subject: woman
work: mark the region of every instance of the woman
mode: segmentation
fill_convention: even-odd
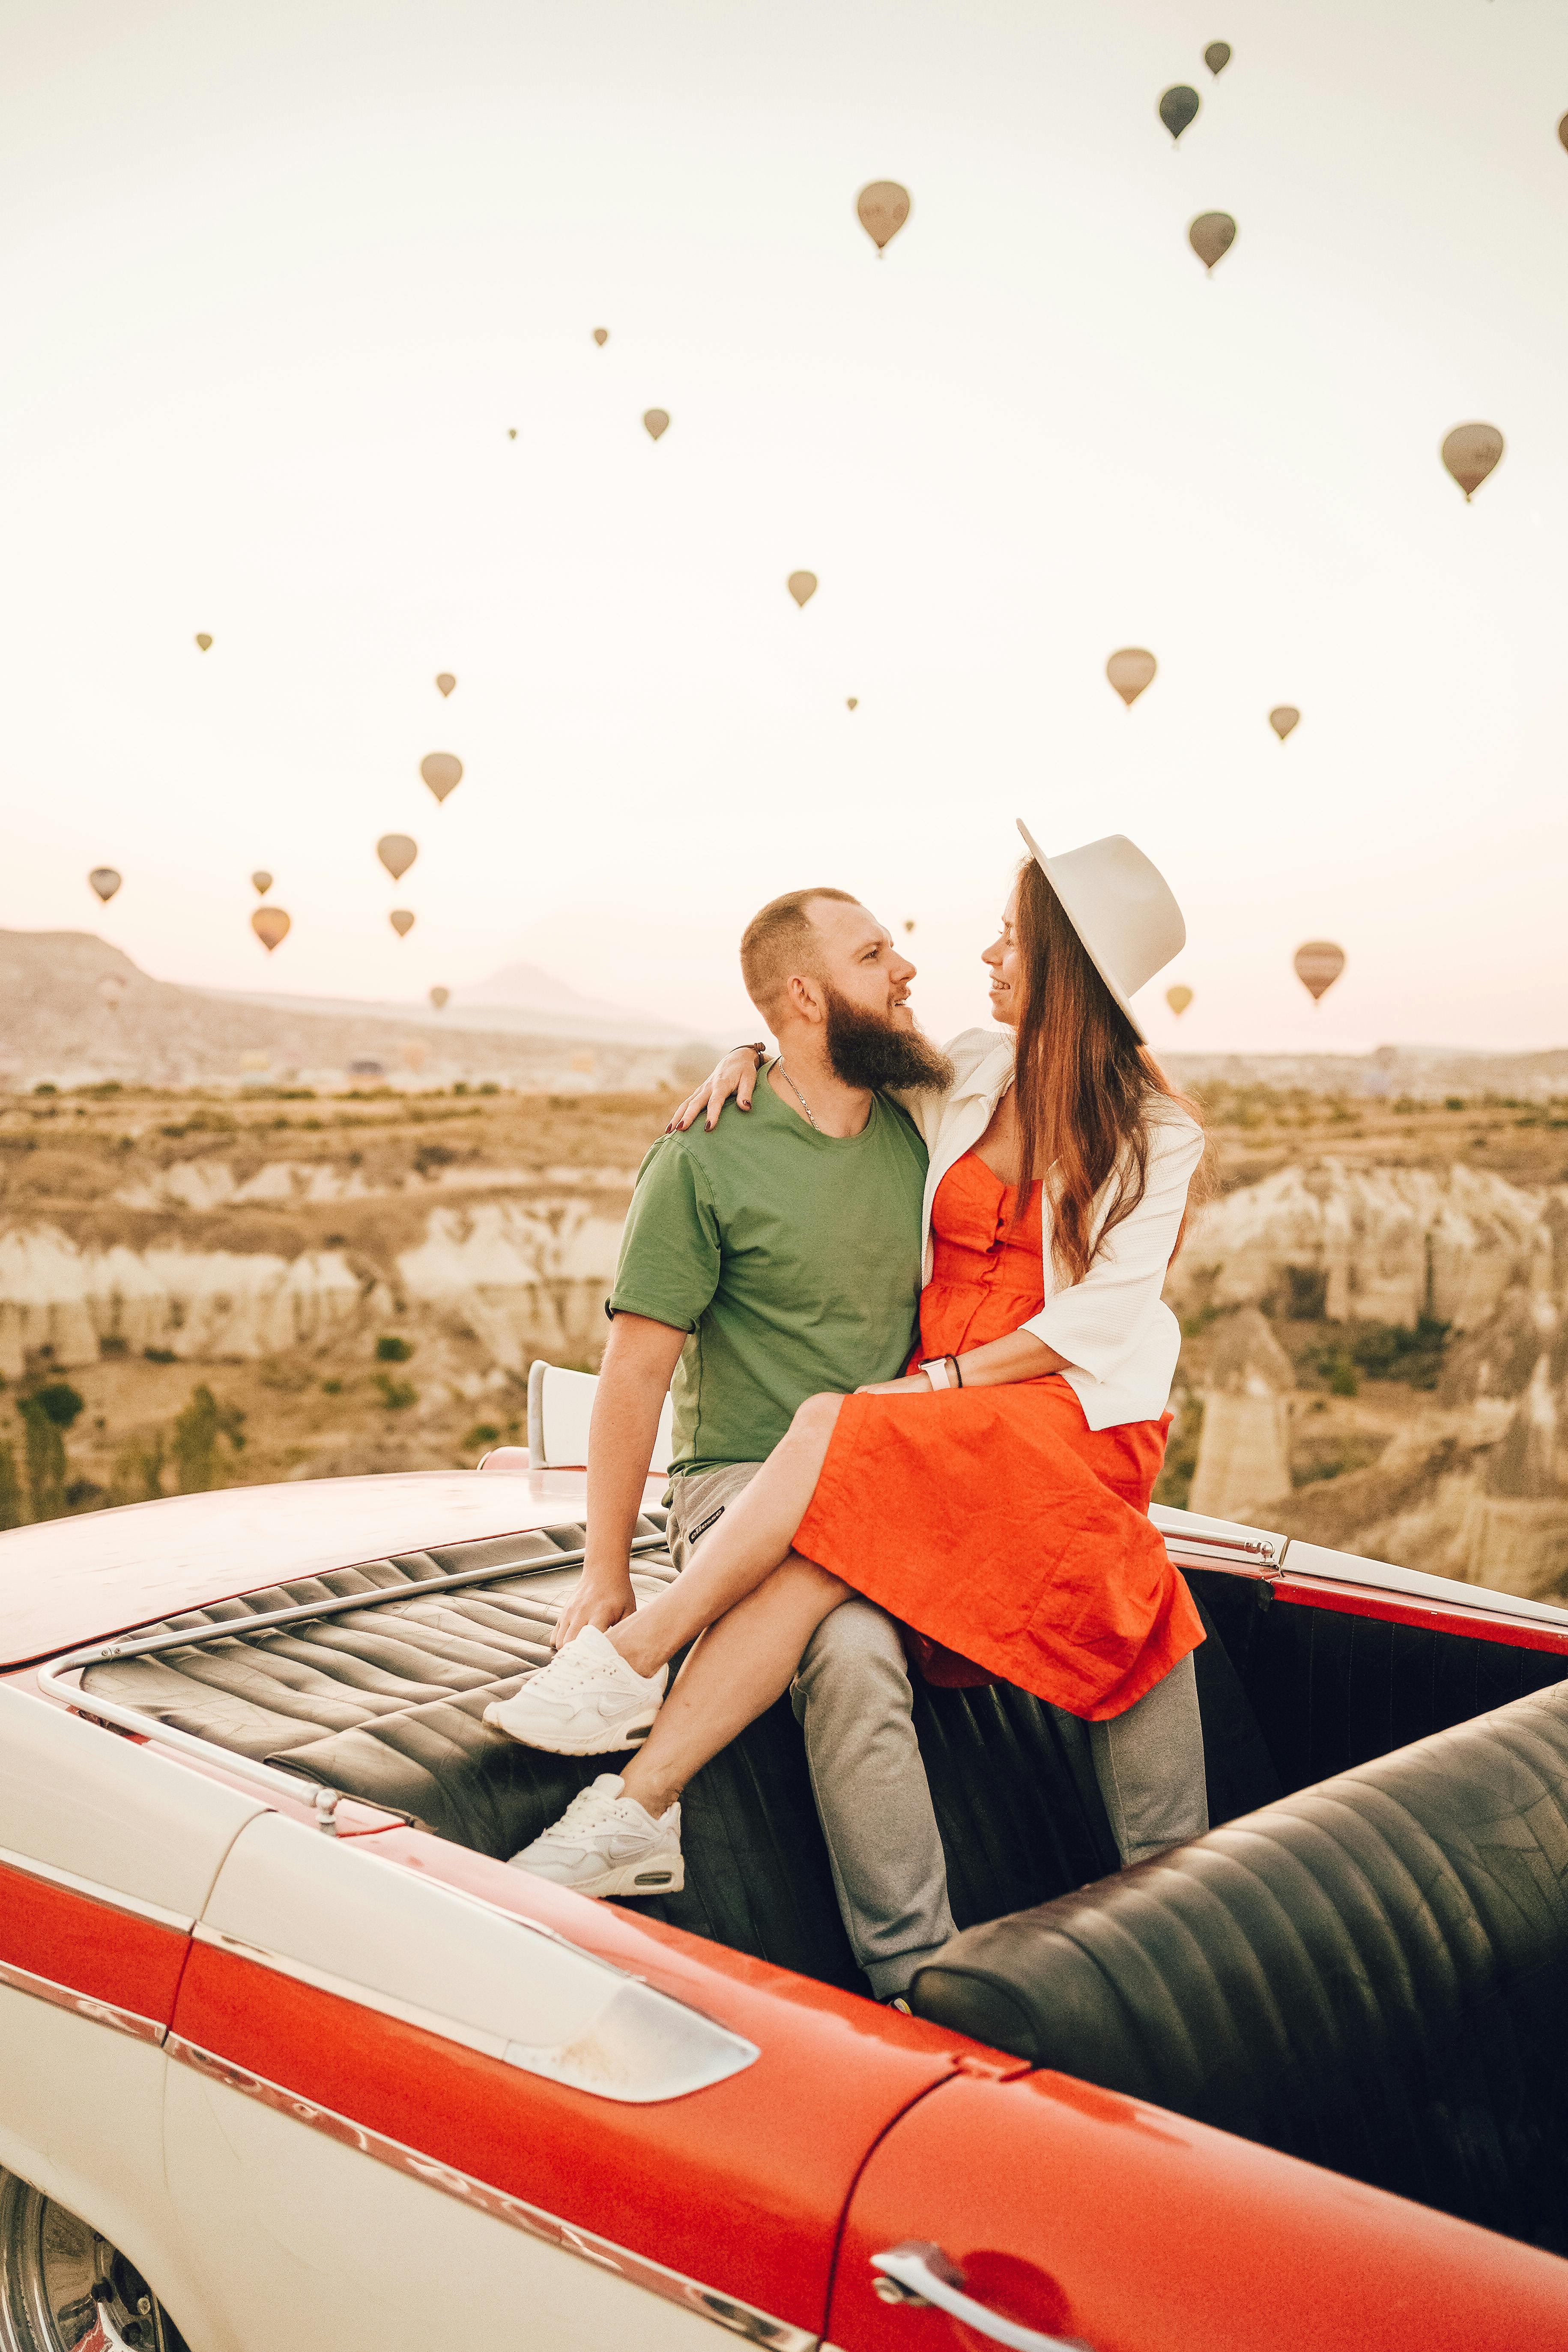
[[[1205,1829],[1202,1739],[1190,1653],[1204,1636],[1193,1601],[1146,1513],[1163,1448],[1179,1330],[1159,1297],[1205,1144],[1200,1128],[1152,1064],[1127,1000],[1184,944],[1180,910],[1155,868],[1121,835],[1047,861],[1020,823],[1028,848],[998,939],[987,950],[993,1017],[1016,1041],[968,1032],[949,1049],[957,1075],[944,1096],[908,1098],[930,1149],[920,1351],[904,1378],[803,1403],[784,1441],[712,1527],[678,1582],[609,1630],[628,1715],[653,1727],[620,1780],[605,1774],[515,1863],[553,1876],[584,1837],[603,1836],[624,1865],[608,1893],[661,1892],[679,1883],[678,1796],[690,1776],[785,1689],[816,1625],[855,1591],[908,1627],[915,1660],[933,1681],[1008,1680],[1089,1721],[1098,1776],[1124,1862]],[[492,1716],[514,1738],[552,1748],[587,1660],[573,1663],[581,1635]],[[749,1050],[686,1108],[721,1100],[756,1066]],[[661,1707],[668,1661],[702,1635]]]

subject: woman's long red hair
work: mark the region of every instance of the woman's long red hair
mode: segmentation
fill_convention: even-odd
[[[1020,868],[1015,933],[1023,972],[1023,1002],[1016,1033],[1016,1096],[1024,1181],[1017,1189],[1017,1216],[1023,1216],[1033,1179],[1043,1180],[1051,1209],[1052,1255],[1058,1275],[1068,1284],[1082,1280],[1106,1237],[1139,1206],[1146,1187],[1152,1110],[1163,1098],[1197,1119],[1194,1106],[1177,1094],[1142,1044],[1086,951],[1057,894],[1033,857]],[[1095,1231],[1096,1198],[1112,1177],[1117,1180],[1106,1213]]]

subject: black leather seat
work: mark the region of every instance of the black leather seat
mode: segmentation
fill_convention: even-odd
[[[531,1842],[613,1758],[572,1760],[522,1748],[483,1724],[484,1708],[545,1661],[557,1609],[538,1589],[537,1575],[584,1541],[580,1526],[565,1525],[513,1537],[389,1558],[263,1590],[170,1620],[157,1632],[223,1630],[223,1638],[89,1668],[83,1686],[197,1736],[410,1815],[440,1834],[502,1860]],[[953,1915],[961,1926],[1037,1901],[1114,1868],[1118,1860],[1092,1772],[1083,1727],[1020,1691],[917,1691],[915,1717],[947,1855]],[[733,1948],[824,1980],[867,1990],[842,1928],[797,1725],[783,1700],[694,1780],[684,1797],[685,1891],[637,1907]],[[270,1631],[254,1627],[258,1615],[360,1596],[375,1604]],[[408,1597],[405,1588],[480,1569],[516,1567],[516,1576]],[[640,1555],[638,1572],[668,1580],[668,1555]],[[648,1517],[637,1534],[658,1535],[662,1517]]]
[[[959,1925],[987,1917],[1115,1869],[1118,1860],[1080,1726],[1017,1690],[919,1691],[914,1715],[949,1866],[951,1904]],[[842,1927],[798,1727],[787,1699],[780,1701],[693,1779],[683,1797],[684,1891],[637,1903],[637,1911],[825,1981],[867,1990]],[[519,1686],[516,1674],[293,1747],[275,1760],[331,1786],[413,1814],[431,1830],[501,1860],[533,1840],[599,1772],[617,1769],[616,1756],[573,1759],[522,1748],[483,1725],[485,1706]]]
[[[963,1935],[914,1980],[916,2012],[1031,2061],[1164,2106],[1562,2253],[1568,2251],[1568,1685],[1525,1697],[1268,1805],[1150,1864]]]
[[[168,1631],[222,1629],[222,1638],[89,1668],[83,1686],[208,1740],[411,1815],[438,1833],[499,1859],[528,1844],[613,1758],[575,1761],[524,1749],[483,1725],[484,1708],[546,1660],[557,1610],[537,1580],[584,1540],[580,1525],[384,1558],[267,1589],[168,1621]],[[1350,1760],[1357,1743],[1388,1738],[1388,1707],[1361,1696],[1394,1693],[1404,1738],[1515,1693],[1523,1675],[1561,1674],[1562,1657],[1270,1603],[1268,1585],[1201,1571],[1190,1580],[1210,1633],[1195,1655],[1212,1820],[1224,1821],[1278,1797],[1301,1766],[1300,1723],[1319,1725],[1311,1755]],[[946,1854],[952,1914],[960,1928],[1045,1902],[1117,1869],[1118,1858],[1093,1774],[1085,1726],[1016,1688],[942,1690],[916,1686],[914,1719]],[[783,1700],[692,1780],[684,1799],[685,1891],[637,1906],[675,1925],[822,1980],[866,1990],[842,1929],[797,1726]],[[363,1596],[371,1605],[269,1631],[254,1625],[260,1614]],[[507,1571],[486,1582],[414,1595],[407,1589],[481,1570]],[[636,1564],[655,1581],[673,1576],[667,1554],[654,1550]],[[657,1538],[663,1514],[648,1514],[637,1533]]]

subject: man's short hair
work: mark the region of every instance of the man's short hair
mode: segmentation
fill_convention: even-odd
[[[791,977],[800,972],[820,978],[818,934],[807,910],[812,900],[822,899],[858,905],[854,893],[825,887],[794,891],[767,903],[750,921],[741,941],[740,958],[742,979],[750,999],[765,1016],[770,1014]]]

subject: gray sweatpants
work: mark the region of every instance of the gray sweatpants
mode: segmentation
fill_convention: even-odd
[[[792,1703],[805,1733],[808,1766],[845,1927],[857,1959],[880,2000],[904,1992],[915,1973],[955,1932],[948,1903],[945,1860],[913,1723],[911,1679],[898,1628],[883,1610],[853,1597],[825,1618],[806,1649],[792,1687]],[[1123,1864],[1139,1861],[1207,1830],[1203,1745],[1193,1664],[1190,1655],[1121,1717],[1089,1727],[1096,1774]],[[669,1526],[671,1553],[677,1569],[761,1465],[740,1464],[674,1480]]]

